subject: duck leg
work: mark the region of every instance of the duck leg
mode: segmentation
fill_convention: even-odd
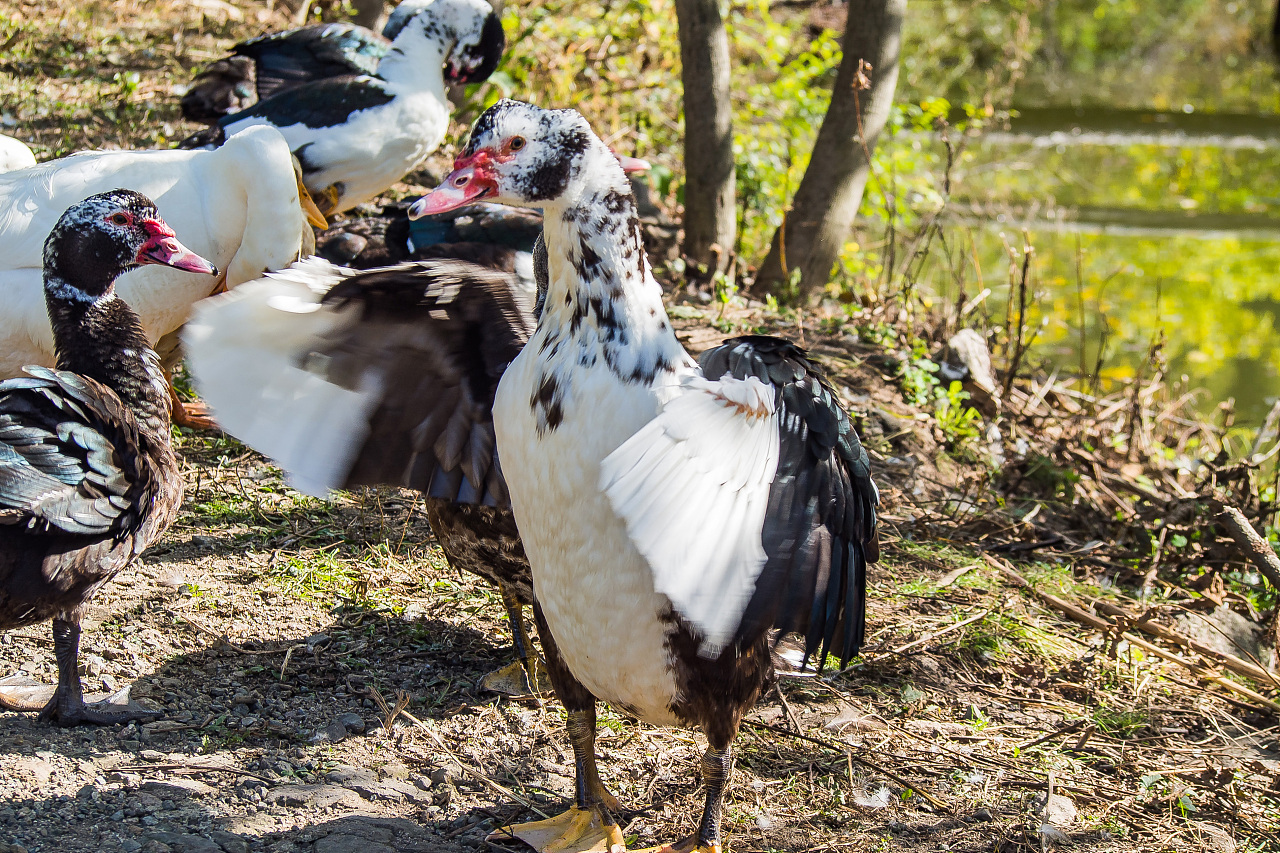
[[[196,400],[185,402],[180,399],[172,383],[172,373],[168,373],[169,383],[169,393],[171,408],[171,421],[175,425],[192,429],[221,429],[212,417],[209,408],[202,401]]]
[[[614,813],[622,811],[619,802],[605,787],[599,776],[594,749],[596,725],[595,697],[572,676],[560,655],[536,601],[534,612],[546,656],[548,673],[556,693],[568,711],[568,731],[575,755],[575,802],[568,811],[555,817],[499,830],[489,836],[490,840],[514,837],[520,838],[541,853],[584,853],[588,851],[608,851],[614,853],[625,851],[625,843]]]
[[[160,714],[134,705],[119,706],[108,705],[109,700],[95,707],[86,704],[83,697],[81,681],[78,672],[78,660],[80,628],[78,615],[64,614],[53,619],[53,638],[59,676],[57,689],[38,717],[43,722],[51,721],[65,727],[87,723],[100,724],[115,724],[133,721],[151,721]]]
[[[731,767],[731,744],[726,741],[717,746],[713,741],[704,753],[701,763],[701,771],[706,793],[706,799],[698,830],[695,834],[677,843],[633,851],[633,853],[722,853],[720,827],[723,798]]]
[[[502,668],[486,675],[481,682],[483,689],[515,696],[526,696],[545,692],[549,686],[542,672],[545,666],[534,650],[523,613],[523,607],[514,589],[504,583],[498,583],[511,628],[517,660]]]

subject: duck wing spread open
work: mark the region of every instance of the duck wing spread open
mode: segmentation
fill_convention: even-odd
[[[298,486],[320,495],[331,488],[394,483],[451,501],[508,506],[507,490],[496,461],[491,405],[498,381],[533,329],[529,311],[512,287],[514,275],[456,259],[435,260],[358,273],[311,259],[199,306],[185,338],[197,384],[228,431],[281,463]],[[247,358],[263,381],[246,388],[237,364]],[[263,330],[288,326],[287,335],[263,334]],[[300,325],[297,314],[309,314],[314,322]],[[273,324],[271,313],[284,314]]]

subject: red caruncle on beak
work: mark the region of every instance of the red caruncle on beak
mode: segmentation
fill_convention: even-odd
[[[495,158],[487,149],[481,149],[473,154],[455,159],[453,172],[435,189],[416,202],[409,210],[409,218],[414,219],[427,215],[447,212],[498,194],[497,178],[492,169]]]
[[[148,239],[137,251],[135,261],[139,264],[157,264],[191,272],[215,275],[219,274],[215,265],[185,247],[177,239],[176,235],[162,219],[148,218],[139,223],[143,231],[148,235]]]

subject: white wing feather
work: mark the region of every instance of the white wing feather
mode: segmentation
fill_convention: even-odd
[[[773,389],[754,377],[742,381],[727,375],[716,382],[699,377],[686,378],[655,418],[602,461],[600,485],[619,517],[625,521],[629,537],[651,566],[656,590],[670,598],[677,611],[705,636],[699,653],[714,657],[732,640],[767,557],[760,538],[770,489],[777,465],[779,436]]]
[[[321,497],[341,483],[368,431],[368,417],[381,395],[380,384],[371,374],[355,391],[335,385],[307,369],[316,341],[353,323],[357,308],[339,309],[321,305],[319,300],[334,284],[353,272],[318,258],[309,258],[221,295],[197,302],[182,335],[198,394],[209,404],[217,421],[228,433],[277,462],[288,474],[294,488]]]

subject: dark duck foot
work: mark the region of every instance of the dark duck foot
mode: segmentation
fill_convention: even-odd
[[[147,709],[130,701],[130,686],[125,687],[113,694],[103,695],[97,701],[87,702],[73,690],[60,690],[57,686],[40,683],[20,674],[0,679],[0,707],[16,711],[39,711],[38,721],[52,722],[64,727],[85,724],[112,725],[133,721],[149,722],[161,716],[160,712]],[[71,698],[72,694],[77,694],[77,698]]]
[[[58,691],[37,717],[42,722],[52,722],[62,727],[68,727],[85,724],[108,725],[122,724],[130,722],[152,722],[161,716],[161,712],[149,710],[128,701],[128,688],[97,703],[88,704],[82,699],[66,699],[64,694]],[[116,701],[122,693],[125,700],[124,705]]]

